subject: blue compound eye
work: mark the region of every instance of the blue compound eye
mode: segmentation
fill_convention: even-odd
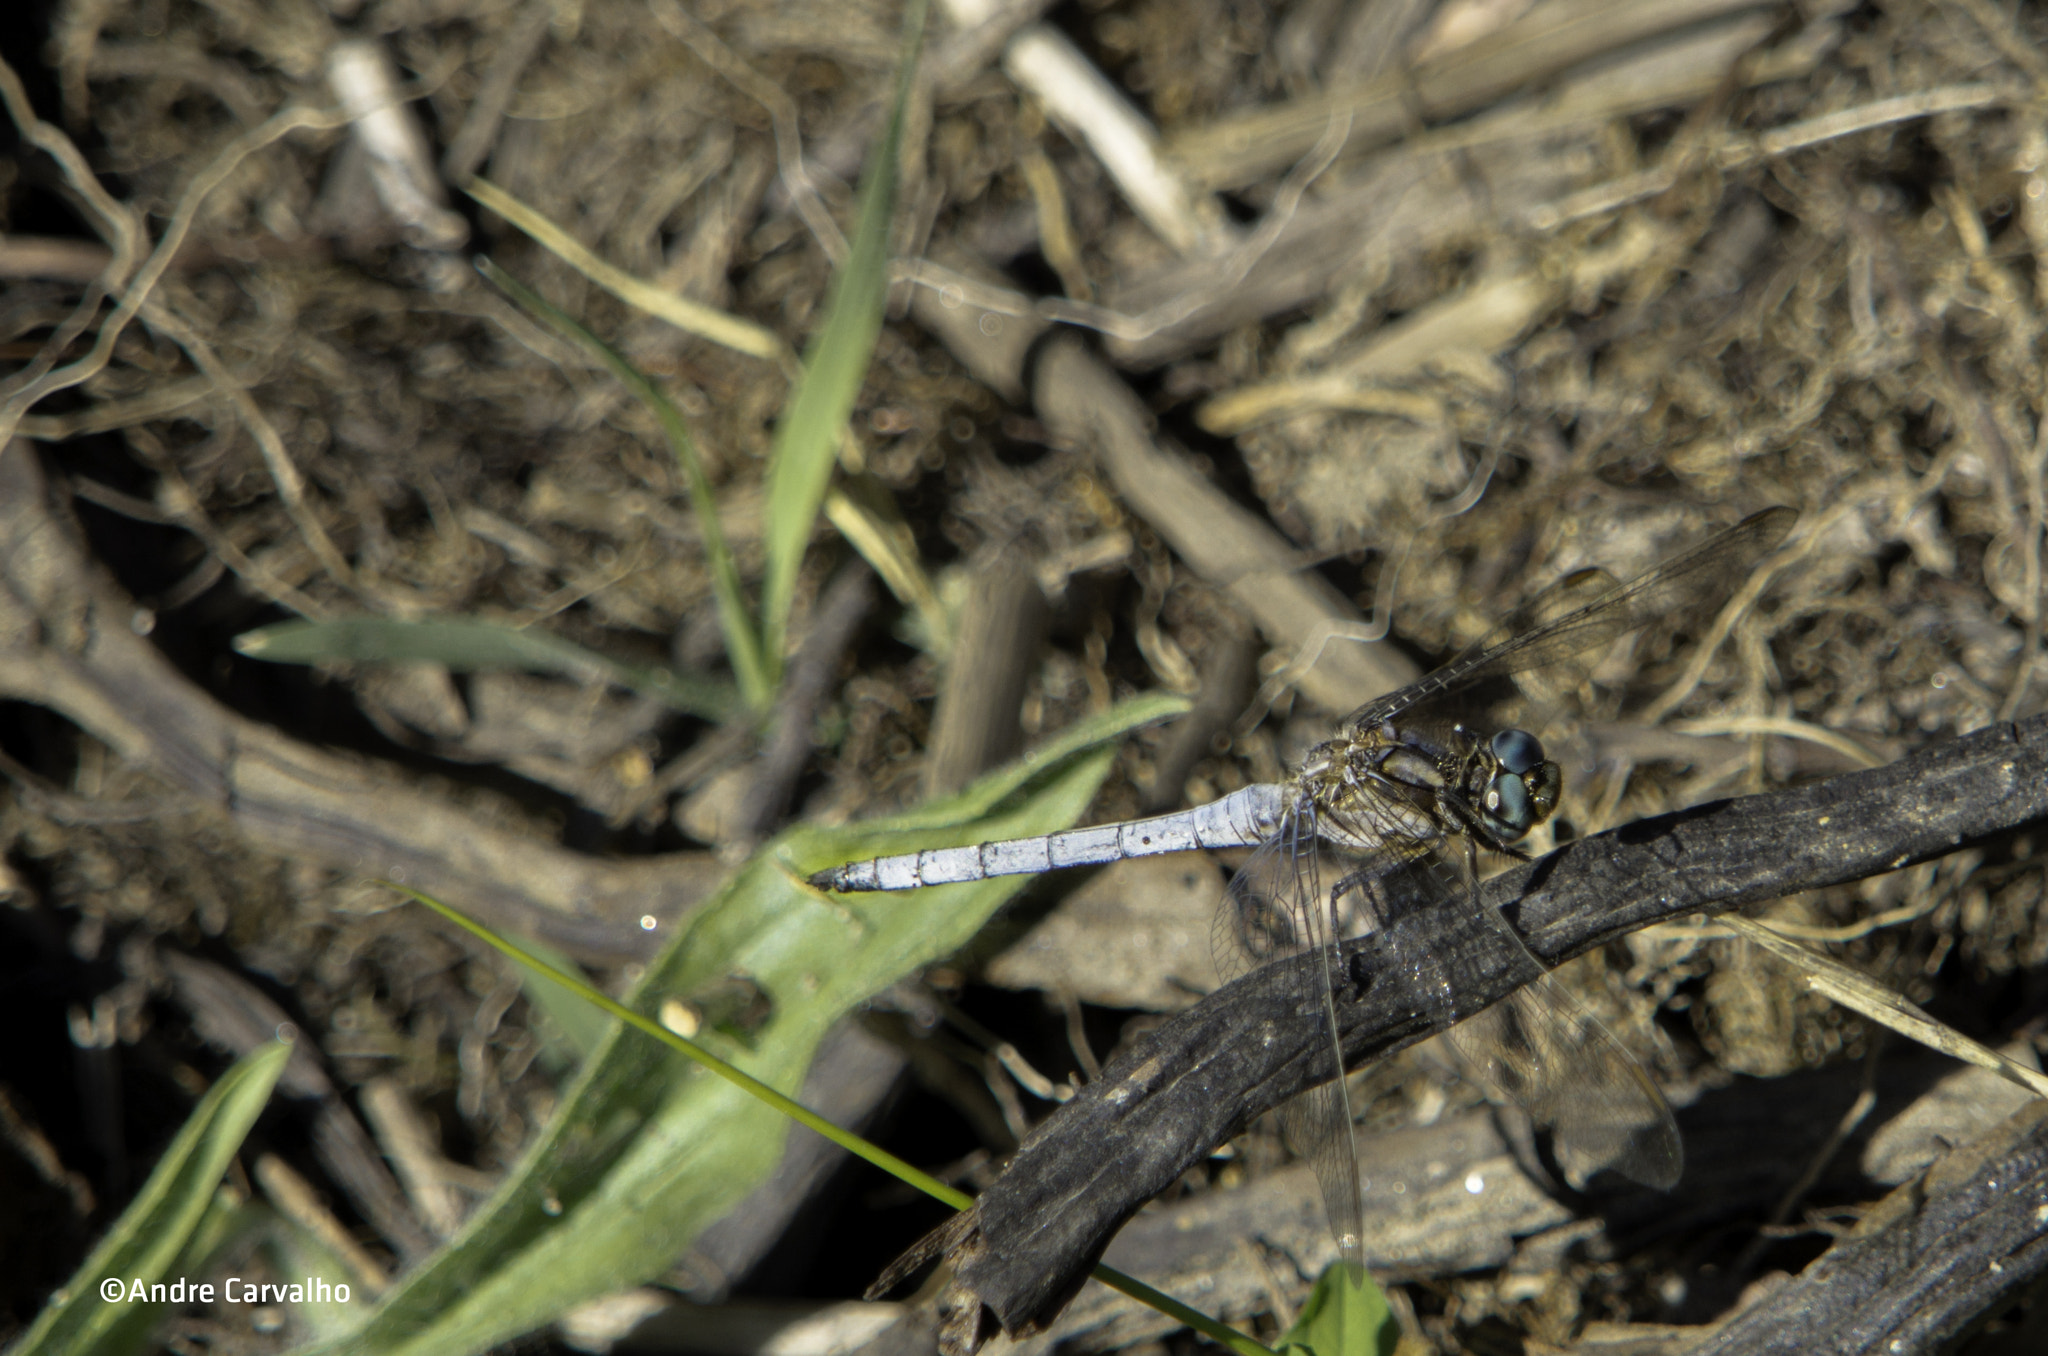
[[[1526,730],[1506,729],[1497,733],[1491,741],[1491,753],[1505,772],[1519,775],[1528,772],[1543,762],[1544,754],[1540,741]]]
[[[1504,774],[1495,777],[1489,784],[1486,800],[1487,811],[1501,824],[1511,829],[1517,837],[1529,830],[1532,820],[1531,808],[1527,788],[1521,776]]]

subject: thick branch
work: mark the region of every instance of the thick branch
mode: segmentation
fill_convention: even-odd
[[[1576,843],[1487,882],[1485,903],[1501,910],[1541,957],[1554,964],[1654,922],[1725,910],[1898,869],[2018,827],[2048,813],[2048,716],[1993,727],[1880,767],[1793,790],[1724,801],[1644,821]],[[1254,972],[1168,1021],[1038,1129],[1003,1175],[949,1231],[947,1251],[968,1299],[964,1320],[982,1305],[1012,1333],[1034,1331],[1051,1320],[1124,1220],[1250,1120],[1319,1080],[1323,1034],[1300,961]],[[1339,1019],[1349,1064],[1391,1053],[1503,998],[1512,988],[1512,950],[1481,920],[1419,910],[1384,932],[1345,944],[1349,990],[1340,996]],[[1433,1021],[1418,1015],[1407,984],[1376,982],[1401,972],[1401,957],[1430,955],[1453,981],[1459,1010]]]
[[[2037,1101],[1882,1201],[1842,1240],[1802,1273],[1732,1319],[1692,1352],[1690,1356],[1760,1356],[1941,1351],[1983,1318],[2008,1306],[2037,1283],[2048,1263],[2048,1105]]]

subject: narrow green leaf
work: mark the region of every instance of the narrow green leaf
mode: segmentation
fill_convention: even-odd
[[[1401,1332],[1382,1291],[1363,1267],[1341,1261],[1330,1264],[1321,1274],[1293,1324],[1277,1345],[1277,1349],[1292,1356],[1393,1356]]]
[[[481,273],[523,307],[596,356],[647,407],[661,425],[686,480],[711,571],[718,614],[731,663],[749,709],[764,712],[772,701],[776,679],[764,665],[761,639],[754,629],[743,595],[736,564],[724,538],[709,480],[681,412],[649,378],[585,327],[516,280],[488,258],[480,256],[475,263]]]
[[[616,1024],[564,1096],[562,1108],[511,1177],[445,1249],[405,1278],[366,1325],[330,1351],[398,1356],[475,1352],[541,1326],[583,1300],[659,1276],[703,1228],[726,1212],[774,1167],[787,1128],[783,1115],[721,1078],[708,1076],[670,1050]],[[1072,821],[1090,802],[1113,755],[1103,741],[1184,707],[1175,699],[1154,697],[1126,704],[1060,739],[1024,767],[1011,767],[953,798],[890,822],[825,829],[798,826],[766,846],[691,920],[625,1001],[630,1009],[651,1019],[665,998],[695,994],[739,975],[752,982],[773,1006],[746,1046],[710,1030],[697,1041],[749,1076],[785,1093],[795,1092],[822,1036],[850,1010],[904,975],[958,949],[1025,880],[1016,877],[893,896],[828,897],[805,884],[806,874],[829,864],[896,849],[911,840],[992,838],[1048,831]]]
[[[117,1356],[138,1349],[150,1326],[133,1315],[152,1301],[130,1297],[136,1284],[146,1287],[163,1280],[214,1207],[216,1191],[226,1169],[266,1101],[291,1052],[289,1045],[273,1042],[250,1052],[223,1074],[194,1110],[137,1196],[70,1281],[56,1293],[9,1356]],[[122,1294],[111,1300],[101,1287],[118,1281]]]
[[[823,324],[806,356],[804,373],[777,427],[768,474],[764,526],[765,570],[762,604],[764,658],[779,675],[787,623],[805,547],[825,496],[835,452],[868,367],[881,326],[887,290],[889,238],[897,191],[897,165],[926,9],[925,0],[914,0],[906,17],[905,47],[886,131],[873,150],[861,192],[857,224],[849,255],[832,281]]]
[[[559,675],[579,682],[608,681],[659,700],[679,711],[721,721],[736,711],[737,702],[730,686],[689,674],[616,660],[541,630],[516,628],[466,617],[413,621],[360,615],[323,621],[285,622],[243,633],[232,642],[239,654],[271,662],[306,664],[324,662],[383,663],[432,662],[456,671],[515,670]]]

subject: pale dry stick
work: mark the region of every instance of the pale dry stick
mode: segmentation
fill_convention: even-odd
[[[287,512],[323,569],[338,583],[354,592],[362,592],[353,570],[320,523],[305,492],[305,484],[280,435],[243,384],[237,380],[198,331],[171,312],[161,301],[153,299],[144,309],[145,322],[181,346],[210,383],[234,408],[240,421],[256,443]]]
[[[793,204],[831,263],[838,267],[848,257],[849,246],[812,179],[803,154],[799,113],[793,98],[776,83],[756,71],[707,26],[686,11],[676,0],[650,0],[649,8],[658,23],[739,90],[760,104],[770,117],[782,180]]]
[[[438,1237],[445,1240],[458,1230],[462,1221],[462,1203],[440,1168],[444,1162],[436,1130],[393,1078],[380,1075],[361,1086],[358,1099],[370,1127],[424,1223]]]
[[[1847,136],[1946,112],[1968,111],[2010,101],[2010,92],[1992,84],[1971,83],[1946,86],[1886,99],[1791,124],[1754,137],[1728,138],[1707,158],[1714,167],[1725,172],[1742,169]],[[1531,210],[1523,217],[1530,228],[1547,234],[1579,220],[1608,213],[1666,192],[1677,183],[1680,171],[1676,166],[1662,166],[1592,186]]]
[[[762,326],[690,300],[606,262],[549,219],[488,180],[474,176],[464,190],[481,205],[500,216],[583,275],[629,305],[665,321],[687,333],[746,355],[771,362],[790,377],[798,375],[797,359],[778,334]]]
[[[1153,436],[1151,414],[1120,377],[1073,335],[1055,335],[1045,346],[1033,375],[1031,399],[1052,438],[1083,448],[1106,471],[1124,501],[1155,530],[1196,573],[1227,593],[1274,645],[1294,649],[1311,638],[1320,622],[1358,620],[1356,607],[1318,574],[1302,571],[1300,555],[1264,521],[1228,499],[1180,457],[1161,447]],[[1407,657],[1385,646],[1342,648],[1300,680],[1310,697],[1327,710],[1344,711],[1413,680],[1419,674]]]
[[[1163,158],[1160,137],[1149,121],[1062,32],[1042,22],[1018,33],[1003,51],[1002,70],[1013,82],[1039,101],[1061,128],[1088,147],[1140,219],[1171,248],[1186,257],[1220,253],[1235,235],[1219,202],[1191,187]]]
[[[1623,221],[1601,247],[1580,251],[1563,275],[1536,269],[1486,276],[1464,290],[1437,299],[1388,324],[1342,358],[1314,370],[1240,387],[1209,399],[1197,410],[1197,420],[1206,430],[1227,436],[1289,415],[1319,409],[1355,410],[1395,414],[1420,422],[1441,418],[1434,399],[1390,387],[1461,353],[1490,356],[1504,350],[1567,297],[1586,294],[1635,273],[1670,243],[1671,231],[1644,220]]]
[[[350,119],[354,138],[368,159],[370,179],[388,214],[397,221],[406,241],[418,248],[439,251],[456,249],[468,238],[467,222],[446,206],[445,194],[420,125],[399,92],[396,73],[382,43],[374,38],[337,42],[327,53],[328,83]]]
[[[1533,269],[1525,273],[1483,280],[1463,291],[1436,300],[1387,325],[1348,356],[1320,370],[1240,387],[1207,400],[1197,411],[1197,422],[1208,431],[1227,437],[1282,418],[1315,410],[1346,410],[1399,415],[1421,423],[1439,417],[1440,405],[1426,396],[1387,387],[1425,369],[1448,353],[1494,354],[1507,347],[1554,307],[1563,291],[1560,281]]]
[[[389,1286],[390,1278],[374,1258],[362,1247],[324,1204],[309,1183],[275,1155],[265,1153],[256,1160],[254,1175],[259,1185],[278,1212],[308,1231],[341,1260],[369,1296],[381,1295]]]
[[[1668,728],[1678,733],[1703,737],[1726,736],[1763,736],[1774,735],[1799,739],[1830,749],[1862,767],[1877,767],[1888,761],[1847,736],[1809,722],[1781,716],[1736,716],[1672,722]]]
[[[1511,107],[1480,115],[1466,124],[1404,136],[1401,146],[1361,164],[1351,183],[1305,210],[1251,276],[1186,321],[1150,339],[1112,344],[1118,361],[1149,368],[1204,347],[1235,327],[1306,305],[1323,308],[1341,276],[1356,274],[1355,292],[1371,272],[1419,257],[1437,245],[1495,232],[1502,219],[1520,219],[1524,204],[1551,200],[1583,184],[1586,171],[1566,142],[1610,128],[1615,119],[1709,96],[1721,85],[1736,55],[1728,48],[1743,33],[1673,38],[1669,50],[1627,55],[1619,64],[1575,74],[1568,88],[1539,108]],[[1184,261],[1157,268],[1112,290],[1111,303],[1134,313],[1190,290],[1211,287],[1205,269]],[[1473,147],[1487,147],[1491,161],[1484,182],[1441,172],[1444,162]],[[1742,66],[1745,76],[1758,76],[1766,62]],[[1779,78],[1804,66],[1788,59]],[[1521,155],[1505,149],[1510,144],[1528,147]]]
[[[1190,178],[1212,189],[1252,183],[1299,154],[1335,112],[1354,116],[1354,156],[1412,134],[1419,120],[1445,120],[1484,108],[1512,94],[1560,76],[1575,66],[1760,7],[1749,0],[1552,0],[1483,39],[1432,61],[1361,84],[1333,87],[1308,96],[1230,114],[1176,132],[1168,149]]]
[[[1078,302],[1092,302],[1093,292],[1057,171],[1043,151],[1035,147],[1023,156],[1019,166],[1035,205],[1039,243],[1047,261],[1053,268],[1067,297]]]
[[[898,259],[891,266],[892,283],[907,281],[996,314],[1072,325],[1131,342],[1141,341],[1188,318],[1243,281],[1291,223],[1309,186],[1334,162],[1346,134],[1346,124],[1334,122],[1324,136],[1281,182],[1261,223],[1219,263],[1212,283],[1187,291],[1135,315],[1077,299],[1048,297],[1034,299],[1023,293],[976,279],[927,259]]]
[[[0,279],[22,279],[56,281],[84,284],[99,280],[113,257],[105,245],[82,240],[13,234],[0,235]]]
[[[1798,971],[1806,987],[1936,1051],[1993,1071],[2037,1097],[2048,1097],[2048,1076],[1980,1043],[1931,1018],[1906,999],[1849,968],[1798,945],[1759,922],[1736,915],[1726,915],[1721,922]]]

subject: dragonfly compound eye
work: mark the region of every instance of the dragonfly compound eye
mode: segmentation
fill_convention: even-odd
[[[1495,734],[1491,741],[1491,752],[1503,771],[1517,775],[1529,772],[1545,760],[1541,742],[1531,733],[1517,729],[1506,729]]]
[[[1485,797],[1485,807],[1488,813],[1516,838],[1526,833],[1533,825],[1530,797],[1522,776],[1505,772],[1494,777],[1489,784]]]

